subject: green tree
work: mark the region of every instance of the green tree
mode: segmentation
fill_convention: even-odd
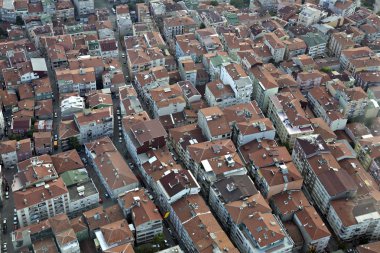
[[[153,239],[153,242],[154,244],[158,244],[162,247],[164,247],[164,240],[165,238],[163,233],[159,233],[161,234],[157,234]]]
[[[70,137],[69,140],[69,145],[71,149],[74,149],[79,150],[81,146],[78,139],[76,138],[78,137]]]
[[[24,25],[24,22],[21,16],[17,16],[16,19],[16,25],[19,25],[20,26]]]
[[[201,23],[199,28],[202,29],[206,28],[205,24],[203,23]]]
[[[323,67],[319,70],[326,73],[329,73],[333,70],[329,67],[325,66],[326,67]]]
[[[217,2],[219,1],[213,0],[210,2],[210,5],[214,6],[218,6],[219,3]]]

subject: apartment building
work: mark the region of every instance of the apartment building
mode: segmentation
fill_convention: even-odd
[[[248,152],[248,159],[246,162],[249,169],[255,180],[256,184],[265,198],[269,198],[274,195],[287,190],[300,190],[303,182],[302,177],[296,168],[289,153],[285,147],[272,145],[274,146],[267,145],[263,142],[261,143],[253,142],[246,145],[251,147]]]
[[[57,180],[51,181],[40,186],[29,188],[24,191],[19,190],[13,193],[14,197],[16,211],[18,220],[21,227],[37,223],[41,221],[54,216],[58,214],[67,213],[69,210],[69,201],[70,203],[69,193],[62,179],[58,178]]]
[[[253,81],[253,88],[252,95],[253,93],[253,98],[257,103],[260,108],[264,113],[267,112],[270,96],[271,95],[278,93],[279,86],[277,82],[271,74],[265,67],[259,66],[255,66],[250,69],[249,75]]]
[[[80,253],[80,249],[78,240],[70,222],[66,214],[59,214],[49,219],[49,223],[58,248],[61,253]]]
[[[164,66],[159,66],[150,69],[146,71],[135,74],[136,91],[141,95],[143,100],[148,99],[150,90],[160,87],[168,87],[169,85],[169,74],[167,70]]]
[[[132,35],[133,32],[132,27],[132,21],[128,5],[124,4],[122,5],[120,5],[116,6],[116,18],[117,22],[118,30],[121,36],[125,36]]]
[[[62,69],[56,70],[56,75],[58,87],[60,93],[68,93],[77,92],[83,95],[91,91],[96,90],[96,80],[94,68],[81,68],[73,70],[69,69]]]
[[[347,35],[348,34],[341,32],[337,32],[339,33],[333,33],[331,36],[328,46],[328,48],[332,54],[333,54],[338,58],[340,57],[342,50],[350,49],[354,47],[356,43],[350,38],[353,36]]]
[[[136,243],[147,243],[152,241],[156,235],[163,233],[163,225],[162,218],[157,208],[146,192],[147,192],[144,188],[140,188],[140,189],[128,192],[122,196],[118,200],[119,204],[123,211],[126,218],[132,220],[135,229],[134,234]]]
[[[169,115],[180,112],[184,111],[186,104],[185,98],[183,97],[181,88],[178,84],[174,84],[167,87],[160,87],[150,90],[149,96],[147,99],[147,103],[150,107],[151,111],[152,111],[155,118],[162,116]]]
[[[191,172],[187,170],[184,169],[180,170],[173,170],[169,171],[162,177],[157,181],[157,185],[159,200],[165,202],[161,205],[168,207],[180,199],[186,196],[197,194],[200,192],[200,187],[197,181]]]
[[[286,49],[286,47],[284,44],[278,37],[275,33],[268,33],[264,35],[264,44],[267,45],[272,55],[274,61],[277,62],[283,61]]]
[[[270,96],[268,108],[268,117],[273,123],[276,129],[276,132],[280,139],[282,143],[288,145],[291,149],[293,146],[296,138],[300,136],[312,134],[314,131],[312,124],[309,119],[305,112],[304,101],[301,101],[289,92],[283,92],[285,93],[280,93]]]
[[[218,107],[207,107],[209,108],[204,108],[198,111],[198,124],[202,131],[204,135],[209,141],[222,139],[226,139],[230,138],[232,133],[229,123],[226,118],[223,111]]]
[[[240,252],[265,252],[269,251],[274,252],[291,252],[294,244],[292,240],[286,233],[280,220],[271,213],[271,209],[255,186],[250,178],[245,176],[230,176],[232,177],[222,178],[213,184],[210,190],[209,203],[234,243],[236,244]]]
[[[192,56],[183,56],[178,58],[178,70],[180,74],[182,80],[187,81],[189,81],[192,85],[196,86],[197,82],[197,69],[195,63],[191,57]]]
[[[125,115],[138,114],[143,112],[143,109],[138,97],[136,90],[131,86],[124,86],[119,89],[120,105],[120,107],[121,115]]]
[[[326,12],[321,10],[310,4],[305,4],[307,5],[304,5],[300,13],[299,12],[297,23],[306,27],[310,26],[318,22],[323,18],[327,16],[329,14]]]
[[[79,96],[70,96],[61,100],[61,117],[64,118],[71,118],[73,117],[75,113],[82,112],[84,111],[85,107],[84,98]]]
[[[309,104],[312,110],[317,117],[321,117],[329,126],[333,131],[338,130],[344,130],[347,123],[347,118],[345,118],[340,109],[339,102],[333,97],[329,93],[324,87],[313,87],[309,92],[307,96],[308,98]]]
[[[368,138],[364,138],[356,142],[355,149],[356,154],[357,152],[357,157],[358,159],[365,169],[369,169],[374,172],[377,172],[377,163],[379,159],[380,155],[380,136],[371,136],[373,137],[368,136]]]
[[[301,35],[300,38],[306,43],[308,50],[307,49],[308,54],[314,58],[318,56],[321,56],[325,54],[328,40],[328,38],[324,35],[320,33],[313,33],[309,32],[304,35]]]
[[[172,204],[169,218],[178,237],[181,238],[181,243],[187,251],[192,253],[205,251],[218,252],[226,251],[231,252],[236,252],[238,251],[232,243],[227,235],[220,226],[202,197],[198,194],[193,194],[179,200]]]
[[[158,119],[150,119],[145,112],[144,116],[141,112],[141,116],[137,117],[136,114],[132,119],[126,118],[123,122],[123,132],[124,138],[126,142],[126,146],[132,158],[135,162],[139,164],[140,162],[138,155],[146,152],[154,148],[164,147],[166,144],[165,138],[167,137],[167,133],[161,123]]]
[[[185,162],[185,155],[187,151],[187,147],[190,145],[207,141],[207,139],[203,136],[202,131],[198,125],[194,123],[195,124],[190,124],[170,129],[169,132],[169,139],[172,143],[173,147],[181,160],[184,161],[187,166],[189,164],[189,160],[188,158]]]
[[[74,116],[74,121],[80,134],[79,139],[79,143],[85,143],[96,139],[102,137],[107,136],[111,136],[113,133],[113,126],[114,128],[113,121],[114,123],[113,116],[113,107],[106,107],[98,109],[90,110],[86,110],[83,112],[76,113]]]
[[[68,214],[73,217],[74,217],[83,212],[94,208],[98,205],[99,201],[99,193],[93,181],[88,175],[86,169],[82,168],[80,169],[67,171],[61,174],[61,177],[65,184],[69,192],[70,201]]]
[[[185,164],[187,168],[191,170],[196,178],[198,177],[198,174],[201,169],[201,162],[206,159],[209,159],[215,157],[219,157],[224,155],[228,155],[230,153],[236,152],[236,147],[230,139],[225,140],[225,139],[213,141],[199,142],[201,143],[194,142],[194,139],[188,141],[192,143],[186,147],[186,150],[182,157],[181,157]]]
[[[53,149],[53,140],[51,132],[34,132],[33,135],[33,139],[35,154],[37,155],[48,154],[52,153]]]
[[[176,38],[175,37],[175,36],[184,34],[189,33],[194,33],[197,27],[196,23],[195,22],[191,17],[187,16],[182,16],[184,17],[170,17],[164,18],[163,23],[163,30],[164,35],[167,40]]]
[[[139,47],[133,48],[127,48],[126,52],[127,64],[128,69],[130,78],[134,78],[135,75],[140,72],[149,70],[152,68],[160,66],[165,66],[165,56],[158,47],[154,47],[144,48]]]
[[[222,65],[220,74],[220,78],[223,83],[230,86],[234,92],[236,100],[240,103],[247,103],[251,101],[251,96],[253,87],[252,86],[252,82],[249,76],[245,72],[241,65],[233,63],[226,65]]]
[[[307,49],[307,45],[306,44],[302,39],[298,38],[293,38],[283,41],[282,41],[285,46],[285,52],[284,59],[290,59],[297,56],[305,54]]]
[[[371,241],[378,240],[380,236],[380,213],[378,196],[380,192],[376,191],[375,192],[371,192],[366,196],[353,199],[345,199],[335,200],[331,202],[331,206],[327,215],[327,219],[333,230],[340,239],[346,241],[350,241],[361,238],[365,238]]]
[[[85,144],[85,151],[88,158],[93,167],[99,177],[101,182],[104,186],[108,194],[111,198],[116,199],[119,195],[131,190],[139,187],[139,181],[133,173],[126,162],[123,157],[116,148],[109,137],[103,137],[103,138],[93,141],[89,143]]]
[[[314,248],[316,252],[324,252],[331,238],[331,234],[321,218],[314,208],[313,206],[308,206],[297,212],[294,215],[294,221],[300,230],[305,242],[303,249],[306,251]]]
[[[329,211],[331,200],[336,200],[355,197],[358,189],[358,186],[346,170],[341,167],[324,141],[319,135],[310,135],[297,138],[292,155],[293,160],[304,179],[304,186],[321,212],[326,215]]]
[[[95,231],[95,235],[100,247],[103,252],[114,251],[118,252],[120,248],[126,245],[130,245],[134,243],[134,237],[132,232],[127,222],[124,218],[119,220],[102,226],[97,230]]]
[[[233,132],[233,139],[238,147],[246,144],[252,141],[257,140],[263,139],[274,140],[277,131],[274,126],[271,120],[267,118],[263,118],[261,119],[252,119],[245,121],[239,122],[234,125]]]
[[[17,156],[16,150],[17,142],[16,140],[7,140],[9,141],[4,141],[0,143],[1,151],[0,150],[1,155],[1,159],[2,163],[5,168],[9,168],[16,165],[18,161]]]
[[[73,3],[76,9],[77,14],[80,16],[86,16],[95,12],[94,0],[73,0]]]
[[[212,107],[217,106],[222,108],[224,107],[233,105],[237,103],[237,100],[234,92],[230,85],[227,85],[223,83],[220,79],[217,79],[213,81],[206,84],[205,92],[204,96],[206,100],[208,105]]]
[[[343,49],[341,52],[340,58],[339,58],[341,66],[344,69],[351,69],[353,68],[352,64],[352,60],[356,59],[372,57],[376,55],[375,54],[370,48],[366,47],[359,47],[355,48]]]

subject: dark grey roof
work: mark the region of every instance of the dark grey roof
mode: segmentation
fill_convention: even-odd
[[[220,198],[224,203],[228,203],[242,199],[257,194],[257,190],[253,182],[248,175],[236,175],[220,179],[211,186],[220,193]]]

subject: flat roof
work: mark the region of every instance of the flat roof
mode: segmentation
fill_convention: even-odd
[[[47,68],[46,62],[44,58],[31,58],[31,62],[33,71],[45,71],[49,70]]]
[[[77,201],[79,200],[95,194],[99,192],[98,191],[95,186],[92,180],[80,185],[75,185],[68,187],[69,194],[71,202],[72,201]],[[81,192],[85,193],[83,195],[79,195],[79,192],[80,191]],[[79,191],[78,192],[78,187],[79,189]]]

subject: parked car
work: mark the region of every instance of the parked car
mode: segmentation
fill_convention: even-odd
[[[7,218],[5,218],[4,217],[2,226],[3,234],[5,234],[7,233]]]
[[[2,250],[3,252],[7,252],[7,243],[5,242],[3,242],[2,246]]]

